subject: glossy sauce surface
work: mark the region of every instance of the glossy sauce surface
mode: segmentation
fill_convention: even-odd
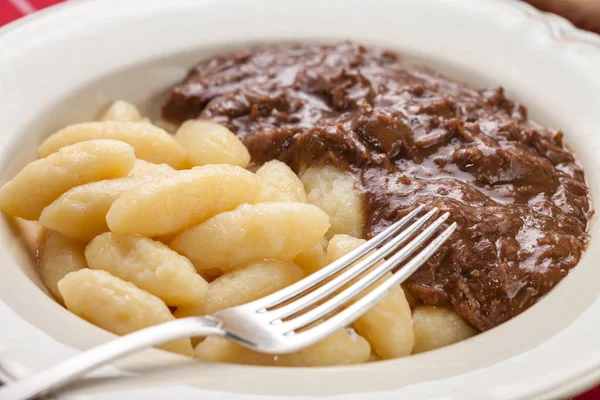
[[[316,163],[329,163],[354,173],[364,194],[366,211],[365,238],[373,235],[420,204],[435,205],[448,212],[460,227],[446,245],[412,277],[408,286],[415,297],[428,304],[453,306],[459,315],[480,331],[490,329],[525,310],[553,287],[578,263],[588,239],[586,231],[592,212],[583,171],[563,142],[563,134],[528,121],[526,107],[507,98],[501,88],[476,90],[419,65],[407,62],[393,52],[346,42],[332,45],[300,44],[272,45],[226,54],[199,63],[170,94],[163,107],[163,118],[176,123],[192,118],[212,119],[229,127],[244,141],[257,165],[276,157],[299,172]]]

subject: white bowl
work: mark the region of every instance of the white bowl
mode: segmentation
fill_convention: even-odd
[[[36,145],[48,134],[69,123],[92,119],[99,108],[121,98],[140,104],[145,112],[156,117],[158,100],[198,59],[244,44],[269,41],[337,39],[350,38],[393,48],[477,86],[502,84],[512,96],[528,105],[533,120],[565,130],[567,139],[585,167],[594,198],[600,198],[600,73],[600,37],[578,31],[562,19],[543,15],[516,1],[484,0],[313,0],[291,1],[263,0],[170,0],[123,1],[107,0],[70,3],[41,12],[0,30],[0,179],[4,182],[35,156]],[[95,399],[132,397],[143,398],[240,398],[244,395],[325,396],[355,394],[355,398],[526,399],[557,397],[581,391],[600,380],[600,348],[596,345],[600,326],[599,280],[600,238],[597,224],[591,228],[592,241],[581,263],[547,296],[524,314],[490,331],[453,346],[407,358],[355,366],[328,368],[274,368],[200,363],[152,349],[121,361],[97,375],[96,382],[77,385],[70,395]],[[37,276],[28,231],[5,217],[0,222],[0,364],[5,375],[23,376],[111,338],[110,334],[72,315],[49,298]],[[128,372],[143,373],[143,377],[126,377]]]

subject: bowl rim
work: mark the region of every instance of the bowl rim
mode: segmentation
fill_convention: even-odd
[[[560,17],[540,12],[528,5],[512,0],[488,0],[487,4],[495,3],[514,10],[518,9],[527,14],[536,25],[543,25],[553,41],[561,42],[567,47],[571,45],[585,45],[589,52],[600,54],[600,36],[579,30],[566,20]],[[566,395],[590,387],[600,379],[600,371],[594,372],[600,364],[600,356],[593,360],[589,360],[585,363],[572,370],[569,376],[565,375],[562,380],[551,386],[547,384],[536,387],[532,386],[520,393],[512,393],[513,398],[533,398],[538,396],[555,395]],[[110,3],[117,4],[116,0],[101,1],[95,0],[87,2],[68,2],[51,7],[0,28],[0,49],[2,48],[3,40],[6,35],[18,36],[21,30],[32,26],[41,20],[48,21],[57,20],[74,10],[78,9],[78,15],[82,15],[84,11],[91,13],[89,20],[93,20],[93,9],[106,9]],[[0,317],[9,316],[12,311],[5,307],[0,307]],[[257,367],[239,367],[253,369]],[[582,377],[579,381],[574,377]],[[205,5],[211,2],[205,0]],[[159,0],[152,0],[156,4]],[[565,386],[557,387],[564,383]],[[15,314],[9,317],[14,318]]]

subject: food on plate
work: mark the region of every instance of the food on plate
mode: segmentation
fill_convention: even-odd
[[[118,100],[113,102],[103,115],[101,119],[103,121],[135,122],[139,122],[142,121],[142,117],[139,111],[135,105],[122,100]]]
[[[303,270],[305,275],[307,276],[319,270],[327,265],[327,252],[326,254],[327,240],[323,238],[312,247],[298,254],[294,259],[294,263],[298,265]]]
[[[266,202],[268,203],[244,204],[234,210],[218,214],[206,221],[184,231],[175,238],[171,244],[172,248],[188,257],[194,264],[199,272],[215,270],[226,272],[245,264],[263,259],[275,259],[285,261],[291,261],[300,253],[314,246],[329,228],[329,218],[322,210],[310,204],[289,202]]]
[[[164,235],[177,232],[196,225],[223,211],[230,211],[242,204],[257,202],[264,191],[265,185],[255,174],[236,166],[224,165],[206,165],[188,170],[180,171],[173,175],[163,176],[131,189],[122,194],[112,205],[106,217],[109,229],[121,234],[138,234],[150,236]]]
[[[303,271],[297,266],[291,263],[269,260],[262,260],[223,274],[211,282],[208,289],[208,297],[204,302],[185,307],[179,307],[175,313],[176,317],[209,315],[226,308],[238,306],[258,299],[290,285],[303,277]]]
[[[264,179],[267,184],[272,188],[272,201],[286,201],[307,202],[307,197],[304,185],[295,173],[285,164],[277,160],[273,160],[264,164],[256,171],[256,175]]]
[[[413,322],[410,307],[401,286],[397,286],[374,306],[355,321],[352,326],[359,334],[367,339],[371,345],[373,351],[382,359],[398,358],[411,354],[414,342]],[[365,241],[346,235],[336,235],[329,242],[327,252],[329,264],[365,243]],[[378,281],[379,285],[391,277],[392,273],[388,273]],[[372,290],[378,286],[377,284],[369,288]],[[360,295],[355,301],[362,297]],[[370,290],[363,293],[367,294]]]
[[[60,197],[44,208],[39,218],[40,224],[45,227],[62,233],[69,237],[81,240],[88,241],[100,234],[109,231],[106,216],[112,205],[124,192],[152,179],[152,177],[133,178],[128,176],[123,178],[98,181],[74,187],[63,193]]]
[[[63,303],[63,299],[58,287],[58,282],[67,275],[67,274],[87,267],[84,251],[85,251],[85,243],[72,239],[52,230],[41,229],[38,239],[38,265],[40,277],[45,286],[50,292],[59,302]]]
[[[49,205],[66,191],[76,186],[91,182],[126,176],[133,169],[135,158],[133,148],[126,143],[114,140],[93,140],[64,147],[59,151],[46,157],[32,162],[23,168],[19,174],[0,188],[0,209],[11,215],[29,220],[37,220],[45,207]]]
[[[188,163],[187,155],[185,150],[174,137],[160,128],[145,122],[103,121],[105,122],[89,122],[70,125],[49,136],[38,148],[38,154],[41,158],[46,157],[66,146],[85,141],[96,139],[111,139],[126,142],[134,148],[136,157],[146,161],[159,164],[165,163],[176,169],[185,167]]]
[[[506,97],[502,89],[476,90],[387,51],[346,42],[332,45],[304,44],[266,45],[216,56],[197,65],[182,83],[173,88],[163,107],[163,119],[151,124],[131,102],[115,101],[98,121],[71,125],[50,136],[37,148],[40,156],[0,189],[0,209],[10,215],[40,222],[39,274],[51,294],[71,312],[104,329],[120,335],[177,318],[206,315],[264,297],[326,267],[423,203],[449,212],[458,229],[440,250],[405,283],[397,287],[350,325],[306,349],[287,355],[262,355],[222,338],[176,340],[160,348],[210,361],[281,366],[332,366],[390,359],[428,351],[459,342],[499,324],[527,309],[559,282],[579,260],[588,241],[587,226],[593,212],[582,168],[563,142],[563,134],[528,121],[526,107]],[[390,271],[376,285],[393,276]],[[156,125],[169,126],[169,133]]]
[[[136,159],[135,163],[133,168],[128,175],[128,177],[155,176],[153,175],[169,175],[177,171],[168,165],[163,163],[161,164],[157,164],[146,161],[140,159]]]
[[[191,165],[197,166],[211,164],[224,164],[235,165],[243,168],[247,167],[250,161],[250,155],[248,151],[241,141],[229,130],[223,126],[209,121],[191,120],[183,123],[179,129],[175,132],[175,137],[186,150]]]
[[[303,350],[294,353],[276,356],[255,352],[225,339],[217,337],[209,337],[198,345],[195,350],[195,356],[201,360],[233,363],[263,365],[307,367],[312,366],[327,366],[357,364],[369,361],[370,355],[370,346],[366,339],[347,329],[340,329],[324,339]]]
[[[168,306],[187,306],[201,304],[207,301],[208,289],[208,284],[196,271],[194,267],[188,259],[180,255],[162,243],[142,236],[124,236],[111,232],[106,232],[94,238],[87,246],[85,250],[85,257],[89,268],[103,270],[131,283],[163,300]]]
[[[173,88],[163,105],[163,118],[175,124],[194,118],[208,119],[225,125],[243,141],[257,166],[275,158],[288,164],[304,181],[310,203],[314,195],[326,213],[336,209],[326,186],[319,197],[305,175],[313,168],[333,168],[353,177],[356,192],[360,193],[364,222],[357,232],[339,232],[367,239],[421,204],[430,204],[450,213],[459,228],[438,253],[411,277],[406,287],[416,299],[429,305],[450,306],[476,330],[487,330],[523,312],[551,289],[578,263],[588,241],[587,226],[593,212],[583,170],[564,142],[563,134],[530,121],[525,106],[509,98],[502,88],[476,90],[387,50],[346,42],[334,44],[282,44],[258,46],[223,54],[199,62],[182,82]],[[334,214],[331,224],[334,229],[338,214]]]
[[[118,278],[103,270],[82,269],[68,274],[58,283],[58,287],[68,309],[82,318],[100,327],[116,334],[123,335],[153,325],[169,321],[174,319],[169,309],[162,300],[130,283]],[[159,346],[164,349],[185,355],[191,355],[193,350],[189,339],[179,339]]]
[[[360,193],[357,189],[355,179],[353,175],[331,166],[312,166],[301,175],[301,179],[306,189],[308,202],[317,206],[325,211],[330,217],[332,224],[326,236],[331,237],[336,234],[346,234],[357,237],[361,237],[364,224],[363,201]]]
[[[442,347],[469,338],[478,332],[470,326],[453,311],[446,308],[433,306],[421,305],[416,307],[413,311],[414,337],[415,337],[414,344],[413,353],[420,353]]]

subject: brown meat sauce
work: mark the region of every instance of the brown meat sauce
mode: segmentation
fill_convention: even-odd
[[[181,84],[173,89],[163,107],[163,118],[177,123],[196,117],[212,119],[229,127],[243,140],[257,164],[276,158],[286,162],[298,172],[315,163],[329,163],[354,172],[362,184],[366,206],[365,236],[370,237],[420,204],[436,205],[450,214],[460,227],[443,248],[409,280],[408,286],[415,297],[428,304],[453,306],[459,315],[479,330],[487,330],[519,314],[556,285],[579,261],[588,239],[586,228],[592,213],[588,188],[581,168],[563,142],[563,134],[528,121],[526,107],[507,98],[501,88],[475,90],[424,67],[413,64],[388,51],[349,43],[333,45],[298,44],[272,45],[218,56],[198,64]]]

